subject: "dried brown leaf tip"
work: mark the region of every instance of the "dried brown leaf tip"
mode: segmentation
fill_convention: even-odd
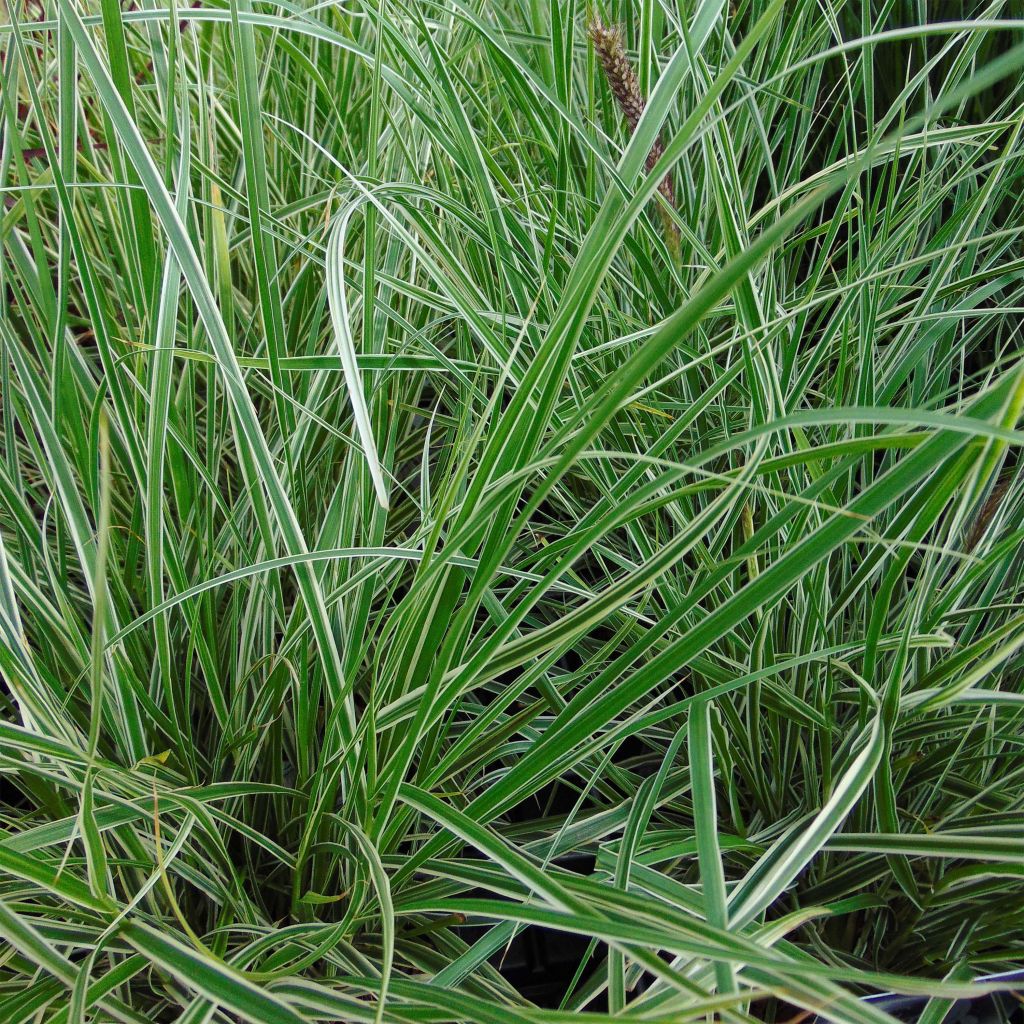
[[[966,537],[964,548],[967,553],[972,553],[982,539],[989,525],[1001,507],[1009,491],[1012,480],[1011,475],[1007,474],[998,481],[992,492],[980,510]]]
[[[625,118],[630,135],[634,133],[645,108],[646,100],[641,91],[638,79],[626,52],[620,27],[606,25],[595,15],[589,23],[589,34],[597,56],[610,88]],[[670,248],[675,256],[680,247],[678,231],[670,215],[659,205],[659,211]],[[676,208],[674,190],[670,175],[666,175],[659,185],[659,191],[672,207]],[[653,168],[665,150],[659,137],[654,143],[646,159],[646,167],[649,172]]]

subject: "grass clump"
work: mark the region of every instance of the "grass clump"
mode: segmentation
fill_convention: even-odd
[[[3,73],[0,532],[0,1004],[9,1022],[558,1021],[564,1013],[663,1020],[788,1020],[801,1013],[857,1024],[890,1019],[856,996],[882,988],[930,996],[930,1022],[977,977],[1024,961],[1024,626],[1021,309],[1024,304],[1024,25],[1013,3],[671,2],[564,3],[398,0],[311,5],[207,0],[197,6],[49,0],[9,6],[0,34]],[[524,941],[553,933],[580,954],[556,984],[538,993],[507,968]]]

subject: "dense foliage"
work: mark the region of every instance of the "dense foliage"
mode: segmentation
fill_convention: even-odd
[[[10,0],[0,32],[0,289],[0,937],[0,1019],[13,1022],[542,1022],[582,1018],[788,1020],[807,1012],[854,1024],[889,1020],[857,995],[884,988],[929,995],[928,1024],[975,978],[1024,961],[1024,475],[1019,460],[1024,409],[1024,13],[1019,3],[894,0],[607,0],[341,0],[333,2]],[[540,986],[517,963],[530,940],[566,953]]]

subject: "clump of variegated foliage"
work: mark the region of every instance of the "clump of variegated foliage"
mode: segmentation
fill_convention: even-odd
[[[0,1017],[9,1022],[530,1022],[623,1020],[889,1020],[859,995],[885,989],[928,995],[928,1024],[975,979],[1024,960],[1024,508],[1021,310],[1024,305],[1024,25],[1014,4],[750,0],[737,3],[364,0],[335,4],[12,0],[0,30],[1,317],[0,322]],[[539,936],[580,954],[538,989],[511,970],[525,942]],[[624,112],[609,59],[620,60],[638,105]]]

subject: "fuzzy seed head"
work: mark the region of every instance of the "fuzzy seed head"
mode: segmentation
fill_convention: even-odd
[[[607,26],[595,15],[589,23],[589,34],[607,81],[626,120],[630,135],[634,133],[645,108],[645,98],[642,94],[637,76],[629,60],[623,42],[621,31],[618,26]],[[670,247],[677,252],[679,245],[678,230],[666,211],[662,211],[662,219]],[[671,178],[668,174],[659,185],[659,191],[671,207],[675,207],[675,194]],[[661,139],[656,139],[646,159],[647,170],[651,171],[664,152]]]
[[[626,53],[620,29],[616,26],[606,26],[596,16],[589,25],[590,36],[610,87],[626,119],[630,133],[634,132],[645,107],[645,101],[640,89],[638,80]]]

